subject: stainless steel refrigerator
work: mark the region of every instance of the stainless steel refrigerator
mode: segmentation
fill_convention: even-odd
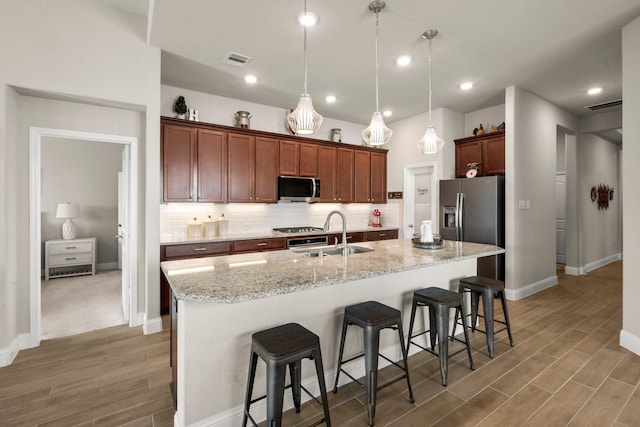
[[[504,247],[504,176],[488,176],[486,177],[464,178],[440,181],[440,219],[440,234],[443,239],[490,244]],[[478,259],[478,275],[497,279],[504,280],[504,254]]]

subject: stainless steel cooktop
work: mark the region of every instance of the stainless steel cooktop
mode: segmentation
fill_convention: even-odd
[[[285,233],[296,233],[311,232],[315,232],[324,231],[324,229],[320,227],[306,226],[299,226],[297,227],[296,227],[273,228],[273,231]]]

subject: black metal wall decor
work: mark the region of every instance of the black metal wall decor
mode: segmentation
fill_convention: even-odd
[[[611,188],[606,185],[600,184],[601,185],[591,187],[591,198],[592,202],[597,202],[598,209],[608,209],[610,200],[613,201],[614,189],[612,186]]]

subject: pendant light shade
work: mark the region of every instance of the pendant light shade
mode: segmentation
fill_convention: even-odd
[[[303,25],[304,37],[304,91],[300,98],[296,109],[287,115],[288,124],[292,131],[299,135],[306,135],[313,134],[322,124],[323,117],[314,110],[311,97],[307,92],[307,34],[306,25]],[[304,15],[307,16],[307,5],[306,0],[304,2]]]
[[[376,111],[373,113],[371,123],[366,129],[362,131],[362,137],[366,144],[370,146],[380,146],[386,144],[390,139],[393,133],[393,131],[385,125],[382,114],[379,110],[378,71],[379,67],[378,54],[378,35],[379,21],[378,16],[380,11],[384,9],[385,5],[384,1],[379,0],[369,3],[369,10],[376,14],[376,29],[375,52],[376,68],[375,72],[376,86]]]
[[[431,43],[433,38],[438,34],[437,30],[432,29],[424,32],[422,37],[429,40],[428,72],[428,84],[429,92],[428,96],[429,100],[429,123],[423,137],[417,144],[418,151],[419,151],[423,154],[434,154],[440,151],[444,144],[444,140],[438,136],[432,124],[432,109],[431,98],[432,94],[431,83]]]

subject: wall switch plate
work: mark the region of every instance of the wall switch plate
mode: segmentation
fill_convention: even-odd
[[[530,209],[530,200],[525,200],[525,209],[528,210]]]
[[[519,210],[523,210],[526,209],[526,201],[524,200],[519,200],[518,203],[518,208]]]

